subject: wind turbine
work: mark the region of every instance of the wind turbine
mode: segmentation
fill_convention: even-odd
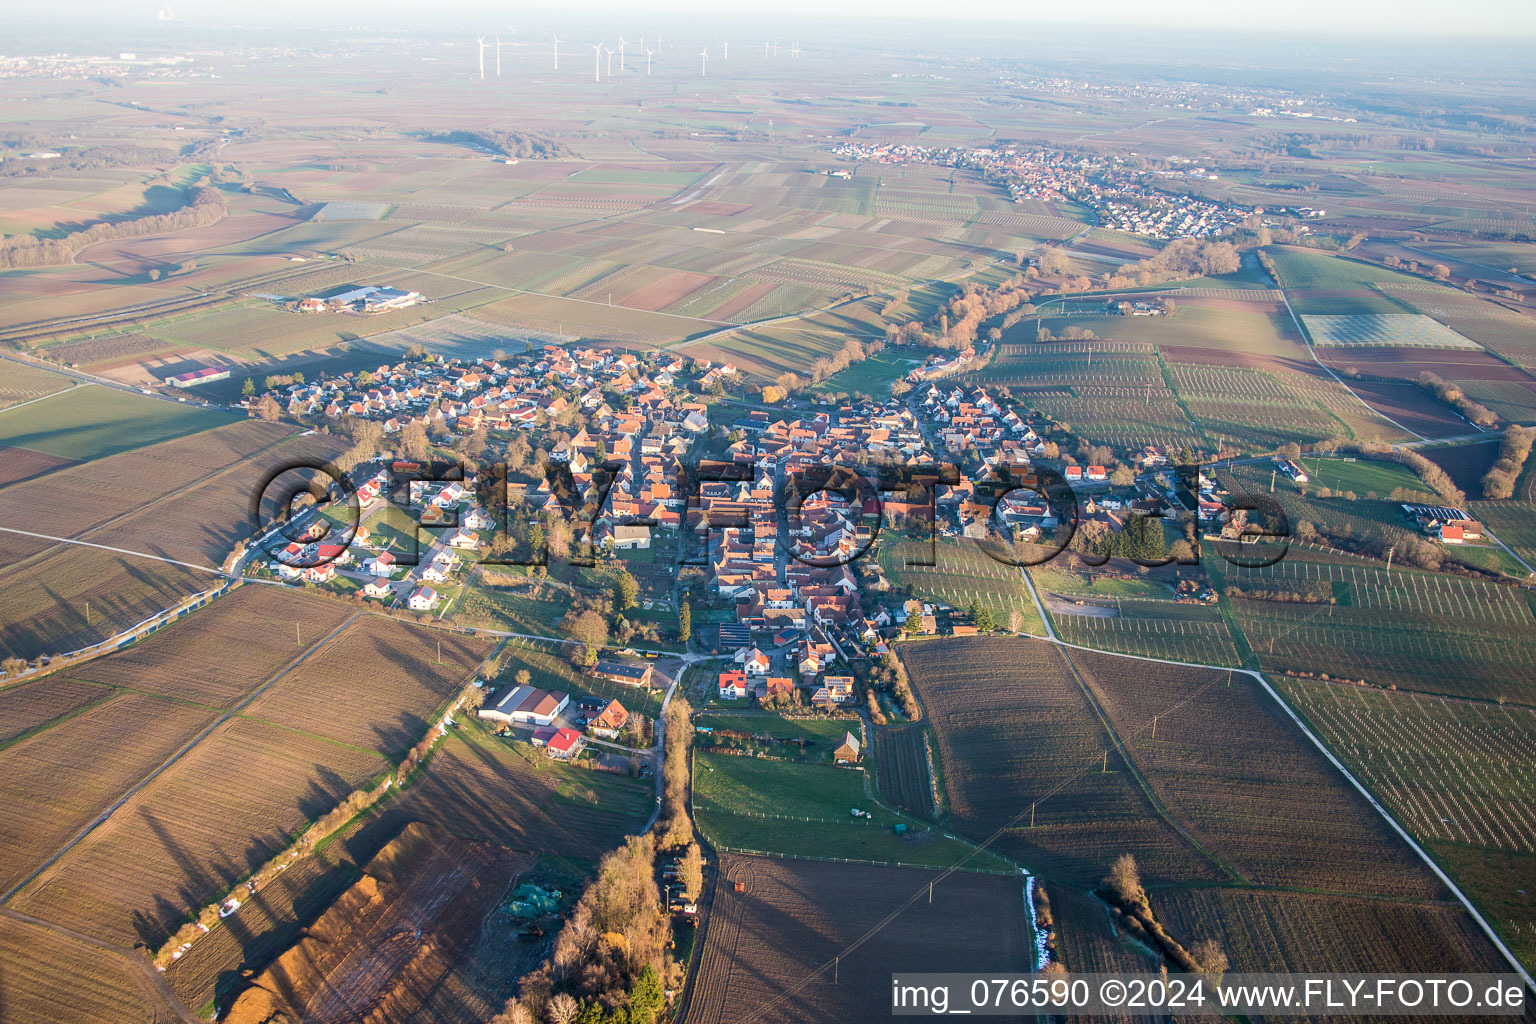
[[[485,36],[477,36],[479,68],[479,76],[482,81],[485,77],[484,59]]]
[[[618,38],[619,44],[618,52],[620,59],[620,72],[621,74],[625,71],[624,62],[625,49],[627,42],[621,33]]]
[[[501,51],[502,45],[499,37],[499,33],[495,34],[496,73],[496,77],[501,77]]]
[[[604,47],[604,51],[607,56],[607,75],[611,78],[613,73],[612,64],[612,56],[616,51],[610,48]]]
[[[764,44],[764,48],[763,55],[765,61],[769,58],[769,53],[770,43],[765,40]]]
[[[651,75],[651,57],[658,51],[652,50],[645,50],[647,58],[646,73],[648,77]]]
[[[558,71],[558,48],[560,41],[557,33],[552,33],[554,48],[554,70]]]
[[[722,44],[722,60],[728,60],[729,42],[727,41]]]
[[[800,52],[800,48],[797,41],[792,44],[791,54],[792,58],[798,58]]]
[[[595,57],[595,63],[594,82],[601,82],[602,58],[602,52],[604,43],[592,44]]]
[[[701,77],[706,74],[707,64],[707,46],[700,52],[701,62]]]

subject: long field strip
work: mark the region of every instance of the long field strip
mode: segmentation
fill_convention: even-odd
[[[46,919],[64,922],[92,936],[129,945],[139,940],[157,946],[189,913],[227,889],[286,846],[310,820],[326,812],[351,791],[387,769],[387,762],[377,755],[302,736],[290,730],[250,719],[233,719],[134,796],[82,842],[11,900],[11,906]]]
[[[1326,671],[1335,676],[1430,693],[1536,704],[1536,617],[1522,592],[1513,587],[1447,575],[1373,566],[1348,560],[1331,562],[1295,555],[1262,570],[1228,569],[1232,611],[1262,668],[1284,672]],[[1249,588],[1311,595],[1313,602],[1244,599],[1237,593]]]
[[[1220,871],[1157,815],[1057,647],[1042,641],[970,638],[901,644],[898,649],[932,728],[949,811],[957,829],[979,842],[1000,831],[993,848],[1034,868],[1087,884],[1096,883],[1119,852],[1133,852],[1147,877],[1180,881],[1217,880]]]
[[[474,669],[491,651],[490,641],[403,624],[391,619],[371,615],[360,618],[244,709],[243,714],[349,746],[374,751],[395,760],[425,733],[433,712],[460,688]],[[335,713],[316,715],[317,709],[335,709]],[[360,674],[357,666],[368,666],[367,675]]]
[[[0,751],[0,850],[0,892],[6,892],[40,867],[77,832],[110,807],[113,802],[213,722],[218,712],[213,709],[132,693],[119,695]]]
[[[1158,918],[1179,941],[1190,944],[1205,938],[1215,939],[1228,956],[1233,971],[1265,972],[1348,971],[1361,972],[1499,971],[1509,969],[1467,913],[1458,906],[1416,904],[1293,893],[1169,889],[1153,894],[1152,902]]]
[[[889,999],[883,995],[893,972],[962,970],[1020,972],[1031,969],[1031,938],[1021,878],[959,872],[935,879],[931,902],[926,894],[932,872],[787,859],[783,860],[727,854],[721,858],[702,954],[684,1013],[695,1024],[800,1024],[807,1021],[874,1022],[889,1019]]]
[[[1211,606],[1175,603],[1170,600],[1133,598],[1118,598],[1112,606],[1113,614],[1070,614],[1059,604],[1051,615],[1058,634],[1064,639],[1084,646],[1130,654],[1186,662],[1238,666],[1238,656],[1232,635],[1219,611]]]
[[[1105,654],[1073,651],[1067,653],[1089,684],[1144,777],[1166,810],[1225,870],[1246,884],[1428,899],[1443,896],[1442,887],[1372,809],[1336,772],[1254,680],[1242,674],[1141,662]]]
[[[1358,778],[1382,799],[1400,821],[1418,837],[1536,854],[1536,710],[1295,679],[1279,680],[1284,693]]]
[[[160,631],[109,658],[98,659],[70,671],[73,678],[221,708],[230,707],[291,661],[295,660],[347,620],[356,610],[334,601],[311,596],[283,587],[245,584],[173,626]]]
[[[1202,430],[1214,442],[1237,445],[1247,450],[1271,449],[1290,442],[1306,444],[1341,432],[1343,424],[1316,396],[1324,389],[1310,380],[1291,374],[1286,382],[1267,372],[1244,368],[1170,362],[1167,369],[1174,388]],[[1305,379],[1311,388],[1291,386]]]
[[[75,461],[94,460],[234,423],[227,412],[188,407],[107,387],[90,385],[72,388],[9,411],[0,411],[0,444],[31,449]]]
[[[99,685],[116,685],[122,695],[62,720],[0,752],[8,760],[6,813],[29,816],[5,834],[26,837],[28,855],[11,857],[16,881],[37,868],[92,816],[102,813],[241,696],[266,680],[271,688],[169,765],[12,899],[13,905],[113,941],[157,943],[185,915],[239,880],[355,788],[377,777],[425,732],[431,715],[491,649],[490,641],[445,634],[440,633],[369,615],[332,637],[353,608],[275,588],[247,585],[145,643],[77,670]],[[126,728],[138,738],[134,744],[109,743],[113,759],[85,755],[81,749]]]

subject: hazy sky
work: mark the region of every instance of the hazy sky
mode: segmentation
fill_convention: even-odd
[[[375,25],[386,23],[444,25],[458,19],[492,17],[525,24],[565,23],[598,12],[635,19],[688,17],[701,27],[708,20],[803,21],[811,18],[976,20],[1040,25],[1200,27],[1216,31],[1283,31],[1288,34],[1451,35],[1536,36],[1536,0],[1085,0],[960,0],[948,4],[925,0],[752,0],[732,4],[714,0],[658,0],[635,3],[582,0],[531,3],[524,0],[259,0],[168,0],[179,20],[195,23],[339,21]],[[28,21],[101,18],[107,20],[151,19],[164,0],[54,0],[15,12]]]

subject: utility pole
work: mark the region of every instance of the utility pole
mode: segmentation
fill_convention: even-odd
[[[296,619],[295,626],[295,630],[296,644],[301,644],[302,642],[300,632],[300,624]]]
[[[1103,752],[1103,761],[1101,767],[1101,773],[1107,773],[1107,747]]]
[[[1157,726],[1158,716],[1154,715],[1152,722],[1151,738],[1155,740]]]
[[[1032,802],[1030,816],[1030,828],[1034,828],[1036,803]]]

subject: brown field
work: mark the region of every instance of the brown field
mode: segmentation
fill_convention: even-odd
[[[48,929],[15,920],[0,918],[0,1017],[9,1022],[67,1024],[170,1024],[179,1020],[155,988],[145,963],[86,944]]]
[[[123,694],[0,751],[0,774],[4,779],[4,799],[0,801],[0,834],[3,838],[4,856],[0,861],[0,893],[9,890],[59,851],[71,837],[209,725],[216,718],[214,710],[137,694]]]
[[[903,809],[922,817],[932,817],[934,810],[924,739],[926,732],[923,726],[914,724],[879,729],[876,735],[876,750],[879,788],[882,794]]]
[[[928,902],[929,873],[915,870],[727,855],[721,857],[702,954],[683,1012],[690,1024],[732,1024],[736,1022],[889,1021],[891,975],[905,971],[1029,971],[1032,957],[1021,878],[958,873],[938,879]],[[835,983],[832,958],[839,954]],[[867,937],[855,950],[849,945]]]
[[[253,526],[249,509],[254,496],[271,472],[305,461],[329,461],[345,447],[345,443],[330,435],[297,436],[286,439],[278,444],[123,519],[92,538],[98,542],[212,567],[220,565],[237,540],[250,536]]]
[[[35,532],[72,538],[156,500],[181,493],[194,484],[239,463],[295,434],[293,426],[248,420],[50,473],[45,479],[0,488],[0,522],[36,522]],[[33,554],[49,546],[49,541],[28,542]],[[0,572],[9,575],[11,566]]]
[[[1227,953],[1233,970],[1252,972],[1381,972],[1404,971],[1489,972],[1508,970],[1508,966],[1459,904],[1417,904],[1310,894],[1191,889],[1158,891],[1151,896],[1157,919],[1186,947],[1203,938],[1215,938]]]
[[[1248,677],[1224,672],[1142,662],[1097,653],[1073,652],[1071,656],[1131,751],[1131,757],[1161,803],[1203,848],[1246,884],[1438,899],[1445,891],[1369,805],[1329,765],[1268,695]],[[1152,716],[1158,715],[1157,736],[1151,736]]]
[[[179,345],[139,333],[125,333],[106,337],[68,342],[48,349],[47,353],[51,358],[88,369],[105,368],[135,363],[144,358],[167,355],[177,350]]]
[[[0,571],[0,652],[25,657],[77,650],[135,625],[192,594],[218,585],[216,576],[161,562],[83,546],[62,544],[28,562],[24,571],[13,569]]]
[[[14,897],[11,906],[50,920],[65,921],[78,930],[104,940],[130,944],[140,940],[156,947],[189,913],[227,889],[288,844],[305,823],[329,810],[352,790],[388,767],[379,756],[252,719],[235,718],[223,725],[125,803],[84,840]]]
[[[593,863],[626,833],[641,827],[652,809],[652,785],[600,772],[580,772],[573,781],[566,770],[554,770],[538,755],[525,756],[478,725],[466,724],[452,731],[431,759],[429,771],[364,826],[346,848],[364,858],[378,846],[380,836],[394,835],[406,822],[423,821],[465,838],[515,849],[541,852]]]
[[[293,943],[307,926],[357,878],[359,868],[349,857],[337,857],[334,843],[324,854],[302,858],[264,884],[256,895],[244,901],[237,915],[225,919],[168,968],[164,978],[186,1006],[201,1008],[213,1002],[226,1008],[235,989],[244,984],[244,976],[257,972]]]
[[[951,819],[970,838],[981,841],[1002,830],[993,847],[1039,871],[1093,885],[1120,852],[1133,852],[1148,877],[1182,881],[1218,879],[1219,869],[1162,819],[1132,775],[1055,645],[1031,640],[968,638],[900,645],[899,651],[932,726]],[[1029,828],[1033,804],[1035,827]]]
[[[178,623],[118,653],[71,670],[70,676],[218,707],[228,707],[323,639],[357,611],[341,603],[281,587],[245,584]]]
[[[25,448],[4,446],[0,446],[0,487],[26,480],[73,464],[71,460]]]
[[[303,938],[250,983],[223,1019],[234,1024],[261,1024],[277,1015],[323,1024],[359,1021],[404,1021],[426,1012],[434,994],[465,950],[477,940],[481,927],[492,921],[507,930],[508,922],[487,912],[532,858],[519,858],[491,845],[466,842],[420,824],[412,824],[365,864],[363,877],[345,892],[305,932]],[[369,1007],[360,1019],[356,1007]]]
[[[1481,480],[1498,458],[1500,443],[1498,439],[1442,447],[1426,448],[1420,453],[1446,471],[1457,487],[1471,498],[1481,494]]]
[[[113,688],[54,676],[49,676],[0,690],[0,749],[10,746],[16,739],[62,717],[78,711],[113,695]]]
[[[662,279],[624,296],[618,303],[623,306],[650,311],[655,311],[663,309],[713,280],[711,276],[685,271],[674,271]]]
[[[374,750],[394,760],[424,735],[434,710],[461,689],[468,677],[491,650],[493,642],[404,624],[391,618],[368,615],[357,620],[245,708],[243,713],[338,743]]]
[[[44,368],[9,360],[0,361],[0,407],[41,397],[67,389],[76,383],[72,379]]]
[[[707,313],[707,317],[714,320],[730,320],[754,305],[779,286],[774,282],[757,282]]]
[[[1361,380],[1348,380],[1348,386],[1373,409],[1411,430],[1429,438],[1455,436],[1471,432],[1475,428],[1415,384]]]
[[[581,870],[642,825],[651,807],[651,784],[577,769],[553,768],[540,757],[531,762],[475,724],[454,730],[401,797],[386,804],[382,812],[347,827],[321,855],[305,858],[261,889],[256,898],[198,943],[167,972],[167,979],[188,1005],[201,1007],[217,997],[222,1006],[239,983],[237,971],[260,971],[357,877],[358,868],[411,823],[420,821],[464,839],[530,852],[546,852]],[[513,942],[499,931],[489,944],[480,943],[433,996],[433,1019],[479,1024],[498,1010],[515,978],[536,966],[541,946]]]
[[[1522,369],[1500,360],[1481,350],[1465,349],[1429,349],[1418,347],[1357,347],[1346,352],[1320,349],[1325,361],[1341,367],[1347,365],[1355,366],[1368,374],[1402,378],[1414,382],[1422,372],[1433,372],[1449,380],[1464,381],[1531,381],[1531,375]]]

